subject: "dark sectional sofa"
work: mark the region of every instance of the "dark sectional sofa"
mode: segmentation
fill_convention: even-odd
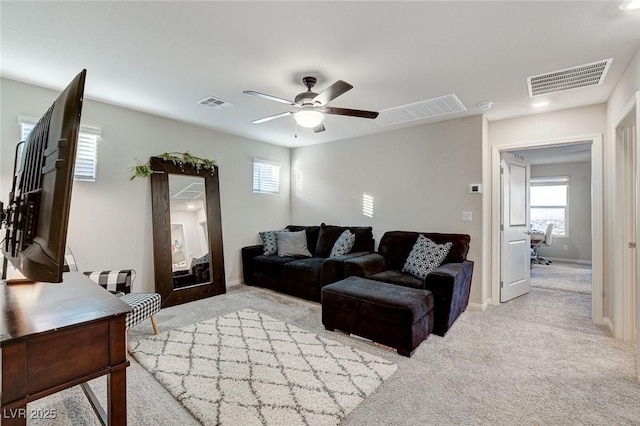
[[[468,305],[474,262],[466,259],[469,250],[470,236],[465,234],[454,234],[396,231],[384,233],[380,241],[378,252],[346,260],[344,266],[345,276],[356,276],[382,282],[419,289],[425,289],[431,291],[434,297],[434,321],[433,332],[438,335],[443,336]],[[402,271],[406,260],[420,234],[430,239],[437,244],[452,242],[452,246],[447,256],[439,267],[426,276],[424,280]]]
[[[378,252],[374,252],[374,242],[371,227],[342,227],[323,224],[319,226],[286,226],[290,232],[305,230],[311,257],[280,257],[276,254],[265,256],[262,244],[242,248],[243,271],[245,284],[259,286],[313,301],[321,301],[321,290],[325,286],[352,276],[366,278],[370,283],[382,282],[410,288],[428,290],[433,294],[433,333],[443,337],[468,305],[474,263],[466,258],[469,250],[470,236],[465,234],[394,231],[385,233],[380,241]],[[440,266],[422,279],[402,271],[405,263],[420,233],[437,244],[452,243],[452,247]],[[351,252],[344,256],[329,257],[333,245],[345,229],[350,229],[357,237]]]
[[[371,227],[362,227],[358,226],[350,227],[320,224],[320,226],[300,226],[290,225],[285,228],[291,232],[305,231],[307,238],[307,246],[312,255],[311,257],[280,257],[276,254],[270,255],[264,255],[264,248],[261,244],[242,248],[242,255],[244,283],[248,285],[260,286],[305,299],[319,302],[321,297],[321,287],[343,279],[345,275],[344,265],[346,260],[373,253],[374,247],[374,241]],[[333,257],[329,257],[334,244],[343,232],[348,229],[355,234],[355,243],[349,254]]]

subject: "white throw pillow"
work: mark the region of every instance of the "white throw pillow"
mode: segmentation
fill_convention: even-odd
[[[307,246],[306,230],[295,232],[276,232],[277,240],[277,246],[278,256],[282,257],[289,256],[301,256],[310,257],[312,256]]]

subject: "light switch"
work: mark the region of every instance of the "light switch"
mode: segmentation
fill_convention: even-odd
[[[461,217],[461,221],[466,222],[471,222],[472,220],[472,212],[470,211],[463,211]]]

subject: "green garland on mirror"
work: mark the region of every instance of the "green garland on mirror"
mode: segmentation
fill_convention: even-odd
[[[189,165],[198,171],[207,170],[215,171],[216,161],[197,157],[187,152],[182,153],[174,152],[170,153],[166,152],[157,156],[158,157],[165,161],[169,161],[183,169],[185,165]],[[146,177],[150,176],[154,173],[160,173],[152,170],[149,161],[143,164],[138,160],[136,159],[136,165],[131,168],[132,174],[130,181],[138,177]]]

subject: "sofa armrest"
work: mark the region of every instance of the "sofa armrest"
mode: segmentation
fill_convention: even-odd
[[[264,249],[263,245],[254,245],[241,248],[242,263],[243,273],[243,279],[244,283],[252,286],[255,282],[253,274],[253,258],[260,255],[264,254]]]
[[[350,253],[344,255],[326,258],[322,263],[321,276],[321,287],[341,280],[345,278],[345,264],[348,260],[360,257],[372,253],[367,251]]]
[[[433,293],[435,309],[434,314],[434,333],[443,336],[459,316],[467,307],[469,300],[471,282],[474,264],[473,261],[466,260],[460,263],[455,262],[444,264],[428,275],[425,279],[425,288]]]
[[[356,276],[366,278],[370,276],[383,271],[386,270],[386,262],[383,256],[377,253],[371,253],[366,255],[353,258],[345,261],[344,269],[345,277]]]

